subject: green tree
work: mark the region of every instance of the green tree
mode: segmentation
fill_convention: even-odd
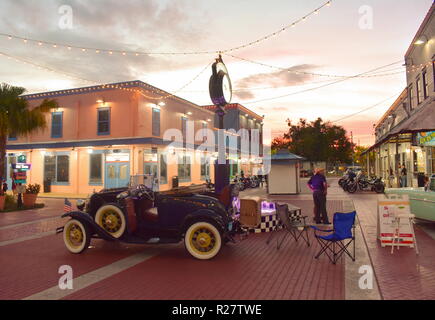
[[[59,108],[58,103],[54,100],[45,99],[42,103],[32,108],[27,100],[20,96],[26,92],[25,88],[13,86],[4,83],[0,85],[0,177],[0,181],[4,179],[4,169],[6,165],[6,148],[8,137],[12,135],[17,136],[27,135],[35,131],[44,129],[46,126],[46,119],[45,114],[53,108]]]
[[[292,124],[291,120],[286,120],[289,128],[288,132],[284,133],[283,137],[273,140],[280,141],[285,141],[286,143],[278,144],[280,143],[272,144],[272,148],[288,148],[290,152],[303,156],[312,162],[325,161],[335,166],[341,163],[348,163],[352,161],[352,155],[354,146],[346,134],[346,131],[343,127],[335,125],[329,122],[324,122],[320,117],[314,121],[309,122],[301,118],[297,124]]]

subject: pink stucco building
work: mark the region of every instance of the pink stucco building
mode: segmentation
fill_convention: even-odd
[[[204,183],[206,178],[213,178],[213,165],[195,159],[209,158],[213,164],[214,152],[204,151],[199,156],[193,150],[207,139],[199,133],[194,138],[194,143],[168,148],[163,135],[170,129],[178,129],[185,140],[191,129],[196,133],[201,129],[214,129],[214,112],[208,108],[202,107],[156,88],[141,81],[127,82],[33,94],[25,96],[32,106],[46,98],[56,99],[60,107],[47,114],[47,128],[27,136],[9,138],[7,150],[8,160],[7,172],[10,184],[11,164],[16,162],[18,156],[23,155],[32,166],[27,175],[27,183],[38,183],[42,185],[47,179],[51,179],[51,192],[85,194],[105,188],[125,186],[129,181],[130,176],[143,173],[155,175],[158,190],[172,189],[172,177],[178,176],[180,185],[188,185],[194,183]],[[262,117],[256,116],[256,121],[262,121]]]

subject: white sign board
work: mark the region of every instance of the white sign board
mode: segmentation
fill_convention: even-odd
[[[378,219],[377,230],[378,238],[381,242],[381,246],[384,247],[388,245],[391,246],[393,241],[393,236],[397,233],[398,221],[400,221],[398,236],[393,246],[407,246],[414,247],[414,232],[411,219],[409,218],[410,212],[410,207],[408,195],[386,194],[388,195],[379,195],[378,200]],[[396,220],[398,216],[400,219]]]
[[[108,154],[106,157],[106,162],[129,162],[129,154],[119,154],[113,153],[115,154]]]

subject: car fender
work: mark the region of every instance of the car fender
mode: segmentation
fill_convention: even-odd
[[[105,240],[112,241],[118,240],[111,235],[99,226],[93,219],[89,214],[79,211],[72,211],[74,212],[69,212],[62,215],[62,218],[71,217],[69,218],[75,219],[83,223],[84,224],[86,224],[92,234],[96,234]]]
[[[226,229],[225,223],[223,217],[212,210],[206,209],[199,209],[186,215],[184,219],[183,218],[182,229],[183,234],[189,226],[194,222],[203,221],[207,221],[213,223],[218,228],[220,232],[225,233]]]

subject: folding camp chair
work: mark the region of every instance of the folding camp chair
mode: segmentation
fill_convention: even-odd
[[[306,223],[307,216],[302,216],[300,208],[289,210],[288,204],[283,204],[275,203],[278,218],[281,223],[283,227],[284,234],[279,242],[277,238],[277,249],[280,249],[284,241],[290,234],[296,242],[301,238],[302,238],[309,247],[310,245],[308,231],[309,227]],[[271,233],[267,241],[267,245],[272,240],[273,235],[278,229],[277,227],[274,232]]]
[[[345,253],[355,262],[355,224],[356,212],[354,211],[349,213],[335,213],[333,219],[333,229],[321,229],[315,226],[311,226],[315,231],[315,236],[321,247],[321,249],[315,257],[317,259],[324,253],[326,254],[331,262],[335,264],[341,256]],[[349,252],[348,248],[350,244],[353,244],[353,255]],[[328,235],[324,235],[318,234],[318,232],[329,233]]]

